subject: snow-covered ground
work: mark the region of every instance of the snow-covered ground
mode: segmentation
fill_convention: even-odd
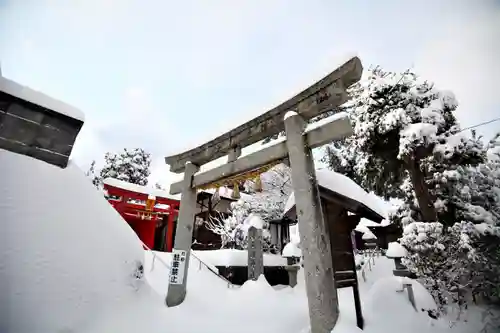
[[[72,162],[65,170],[28,157],[0,150],[1,197],[0,202],[0,220],[2,224],[0,247],[0,332],[10,333],[39,332],[81,333],[136,332],[160,333],[239,332],[300,333],[308,331],[308,313],[303,272],[299,271],[298,285],[294,287],[271,288],[263,277],[258,281],[246,283],[239,288],[233,288],[193,257],[189,270],[187,299],[179,307],[167,308],[164,303],[168,282],[170,254],[157,253],[157,258],[150,252],[144,252],[139,239],[78,168]],[[393,262],[385,258],[377,258],[371,270],[366,268],[366,282],[360,277],[360,290],[366,322],[365,333],[396,332],[443,332],[468,333],[478,331],[473,326],[474,318],[449,330],[447,320],[431,320],[424,312],[416,312],[411,306],[405,294],[397,291],[401,286],[400,280],[392,276]],[[340,319],[333,332],[338,333],[357,332],[351,288],[339,289]],[[231,264],[241,259],[234,259],[235,253],[222,251],[202,253],[194,253],[210,265],[226,262]],[[434,304],[428,293],[418,283],[413,282],[418,307],[432,308]]]

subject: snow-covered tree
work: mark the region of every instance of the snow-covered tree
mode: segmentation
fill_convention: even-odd
[[[221,236],[222,240],[222,246],[226,248],[233,248],[242,249],[246,248],[246,240],[249,220],[254,216],[257,216],[263,220],[263,224],[264,250],[269,251],[277,250],[270,244],[271,236],[269,230],[269,222],[281,218],[286,201],[292,190],[290,170],[287,166],[281,164],[276,166],[269,171],[261,175],[262,183],[262,191],[251,191],[252,193],[237,201],[231,204],[231,215],[226,218],[219,217],[206,222],[209,230]]]
[[[498,164],[492,159],[487,159],[487,148],[495,146],[495,139],[485,148],[481,139],[474,134],[468,135],[461,130],[453,114],[458,105],[452,93],[438,90],[433,84],[420,80],[414,73],[395,74],[376,68],[369,71],[367,79],[354,86],[351,91],[354,98],[343,108],[350,113],[355,133],[341,142],[330,145],[326,150],[326,160],[332,168],[352,178],[367,190],[387,199],[398,198],[402,203],[398,210],[391,214],[391,220],[402,225],[405,229],[401,243],[408,251],[407,265],[427,286],[443,309],[452,303],[462,306],[469,301],[465,296],[469,293],[475,296],[482,294],[497,295],[498,275],[500,263],[497,247],[499,236],[500,179]]]
[[[85,174],[92,182],[92,183],[95,187],[99,189],[102,188],[102,180],[100,176],[98,171],[97,171],[95,166],[97,161],[93,160],[89,168]]]
[[[343,141],[330,146],[326,150],[326,160],[332,168],[354,179],[366,189],[386,199],[397,198],[408,201],[408,193],[414,192],[416,220],[423,221],[438,221],[431,185],[427,180],[432,171],[430,165],[432,161],[435,168],[442,169],[449,165],[476,165],[484,160],[485,152],[481,140],[463,135],[453,113],[457,107],[457,103],[452,93],[438,90],[433,84],[421,80],[413,73],[407,72],[400,74],[384,71],[378,67],[368,71],[368,77],[353,87],[351,92],[353,99],[344,107],[350,114],[354,129],[354,134]]]
[[[148,178],[150,174],[151,155],[144,150],[139,148],[131,149],[124,148],[123,152],[117,153],[107,153],[105,156],[105,165],[100,172],[100,178],[105,179],[109,177],[114,178],[134,184],[146,186],[148,182]]]

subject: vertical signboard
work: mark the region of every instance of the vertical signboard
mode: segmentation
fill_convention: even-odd
[[[187,251],[183,250],[173,249],[172,254],[172,262],[170,272],[170,283],[173,284],[182,284],[184,277],[185,264],[186,260]]]

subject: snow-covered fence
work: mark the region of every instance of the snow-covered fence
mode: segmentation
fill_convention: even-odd
[[[200,270],[202,266],[209,270],[212,273],[221,279],[225,281],[228,285],[228,287],[232,286],[232,283],[223,276],[221,275],[209,265],[204,262],[192,252],[189,254],[199,262],[200,268]],[[162,259],[151,249],[145,244],[141,241],[144,248],[152,254],[153,258],[151,266],[151,271],[154,270],[154,265],[156,260],[157,260],[166,268],[170,271],[171,269],[171,265],[167,263]]]

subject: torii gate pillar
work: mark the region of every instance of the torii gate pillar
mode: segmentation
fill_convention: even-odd
[[[187,162],[185,166],[184,179],[182,183],[182,197],[179,209],[178,224],[175,235],[175,250],[186,251],[184,267],[184,274],[182,274],[180,284],[169,284],[166,300],[166,305],[170,307],[179,305],[183,302],[186,296],[186,292],[189,264],[193,233],[194,221],[196,212],[197,194],[197,189],[192,187],[192,182],[194,174],[199,170],[199,167],[194,164]]]
[[[314,162],[311,149],[308,145],[303,134],[306,124],[302,117],[295,112],[291,111],[285,115],[286,144],[288,149],[292,181],[294,191],[299,230],[304,263],[306,289],[309,306],[311,333],[330,333],[337,321],[339,314],[338,299],[335,285],[329,234],[324,221],[320,197],[315,172]]]

